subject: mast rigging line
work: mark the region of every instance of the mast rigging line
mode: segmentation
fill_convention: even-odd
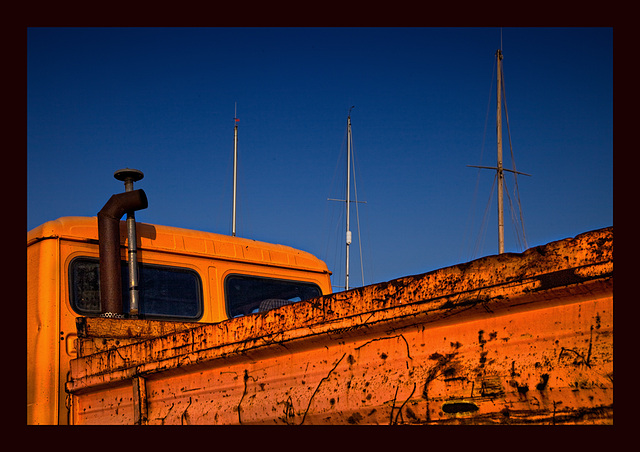
[[[496,65],[492,63],[493,72],[492,72],[486,111],[484,128],[480,153],[480,160],[482,163],[484,153],[487,131],[490,109],[492,100],[493,86],[493,81],[495,78],[495,73]],[[479,189],[480,177],[481,172],[479,168],[477,172],[475,187],[469,214],[470,219],[468,219],[467,233],[470,241],[472,241],[472,232],[474,228],[475,219],[474,208],[477,202]],[[471,243],[471,248],[472,250],[468,260],[471,260],[475,258],[477,249],[476,250]],[[461,258],[464,258],[465,253],[466,239],[463,242],[461,254]],[[493,193],[493,187],[492,190],[489,204]],[[480,239],[476,239],[476,249],[478,240]],[[481,222],[481,231],[483,226]],[[494,185],[495,183],[495,177],[494,179]]]
[[[340,226],[344,221],[344,212],[342,208],[336,213],[336,209],[331,209],[325,204],[324,224],[328,231],[325,237],[325,251],[324,255],[328,265],[330,260],[334,263],[331,268],[336,269],[333,274],[337,280],[338,277],[337,271],[339,263],[343,258],[343,248],[336,239],[339,235]],[[332,178],[328,188],[330,193],[336,185],[344,188],[346,184],[344,177],[344,173],[340,171],[340,177],[338,177],[338,171],[345,154],[347,134],[347,130],[345,129],[339,154],[335,164]],[[344,202],[344,199],[327,198],[327,200]],[[332,287],[342,287],[344,290],[344,286],[332,285]]]
[[[353,148],[353,142],[351,143],[352,159],[353,163],[352,168],[354,189],[357,226],[358,240],[361,270],[362,286],[365,286],[364,279],[363,261],[362,252],[362,243],[360,229],[359,211],[358,206],[359,201],[358,200],[356,180],[355,161],[355,152]]]
[[[507,124],[507,132],[510,150],[511,160],[513,168],[514,178],[514,192],[517,196],[517,200],[520,222],[522,226],[522,234],[524,245],[524,249],[528,248],[527,242],[526,240],[525,229],[519,193],[517,174],[522,174],[528,176],[532,176],[525,173],[520,173],[516,171],[516,167],[510,131],[509,122],[509,118],[507,106],[505,85],[504,82],[504,75],[502,78],[502,86],[503,98],[505,110],[505,116]],[[513,221],[514,227],[518,228]],[[509,197],[510,205],[511,201]],[[518,237],[517,233],[515,237]],[[508,196],[508,189],[507,194]],[[513,211],[512,214],[513,217]]]
[[[484,245],[484,241],[486,237],[486,229],[488,222],[489,214],[489,210],[491,206],[497,179],[497,171],[494,176],[489,198],[485,207],[482,220],[480,226],[480,231],[471,255],[470,260],[474,260],[479,251]]]

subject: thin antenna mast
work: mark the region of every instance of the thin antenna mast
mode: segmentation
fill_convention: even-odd
[[[234,116],[234,152],[233,175],[233,192],[232,215],[232,236],[236,237],[236,206],[237,184],[237,159],[238,155],[237,151],[238,145],[238,124],[239,120],[237,117],[237,103],[235,103]]]
[[[350,205],[352,202],[359,203],[366,203],[366,201],[358,201],[356,196],[356,201],[351,201],[350,196],[351,189],[350,188],[351,172],[352,142],[351,125],[350,114],[354,106],[352,106],[349,110],[347,126],[347,172],[346,195],[346,200],[330,198],[326,200],[345,202],[346,204],[346,257],[345,280],[345,290],[349,290],[350,256],[349,252],[350,250],[350,245],[352,241],[352,233],[350,229]],[[355,172],[354,174],[354,189],[355,187]]]
[[[346,259],[345,282],[345,290],[349,290],[349,248],[351,243],[350,218],[350,188],[351,144],[351,126],[350,113],[353,106],[349,109],[348,119],[347,132],[347,177],[346,200]]]

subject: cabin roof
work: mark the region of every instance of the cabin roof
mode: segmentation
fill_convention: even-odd
[[[289,246],[258,241],[256,240],[203,231],[137,222],[136,231],[140,241],[138,245],[139,249],[147,249],[186,253],[203,256],[299,268],[328,273],[326,264],[312,254]],[[71,216],[49,221],[27,232],[27,247],[44,239],[57,238],[93,242],[98,240],[97,217],[87,217]],[[126,221],[120,221],[120,243],[124,246],[127,240]]]

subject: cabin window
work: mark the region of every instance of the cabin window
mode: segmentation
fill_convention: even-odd
[[[225,278],[225,294],[227,313],[230,318],[260,312],[264,312],[285,305],[318,297],[322,295],[321,289],[314,283],[276,279],[243,275],[230,275]]]
[[[197,320],[203,315],[203,308],[202,284],[198,273],[190,269],[166,266],[138,263],[139,275],[138,279],[139,287],[139,315],[145,318]],[[70,292],[70,300],[72,308],[81,315],[101,315],[100,294],[99,260],[94,258],[76,258],[71,262],[69,270]],[[126,315],[129,311],[128,262],[122,260],[121,265],[123,310]]]

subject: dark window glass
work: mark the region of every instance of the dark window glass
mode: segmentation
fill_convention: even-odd
[[[73,259],[70,268],[70,292],[71,304],[75,311],[83,315],[97,314],[101,313],[98,260],[81,259]]]
[[[202,316],[203,312],[202,304],[202,287],[200,278],[196,271],[188,269],[138,263],[139,314],[147,318],[174,318],[194,320]],[[72,308],[81,315],[97,315],[101,314],[100,294],[99,261],[92,258],[76,258],[70,264],[70,295]],[[122,261],[121,265],[123,312],[128,315],[129,305],[128,274],[128,262]]]
[[[320,288],[315,284],[306,282],[283,280],[243,275],[230,275],[225,280],[225,294],[228,316],[235,317],[258,312],[263,312],[284,305],[317,297],[322,295]]]

